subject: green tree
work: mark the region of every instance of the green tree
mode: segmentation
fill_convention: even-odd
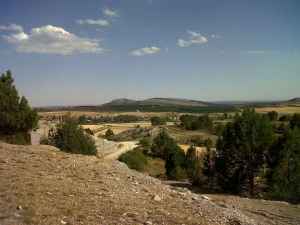
[[[33,129],[37,126],[38,118],[36,111],[30,108],[27,100],[24,96],[20,98],[17,90],[14,85],[14,80],[10,71],[8,71],[0,76],[0,100],[1,98],[0,105],[0,133],[5,134],[11,135],[15,134],[19,132],[23,132],[25,133],[32,129]]]
[[[276,111],[272,111],[267,113],[268,118],[272,121],[277,121],[278,119],[278,113]]]
[[[169,179],[175,179],[177,180],[182,179],[186,177],[185,166],[185,155],[183,151],[177,144],[172,144],[174,145],[168,146],[167,153],[166,161],[165,166],[166,170],[166,174]]]
[[[156,157],[163,158],[161,159],[166,159],[168,152],[167,153],[169,146],[176,144],[173,139],[169,136],[167,132],[163,129],[153,140],[153,142],[151,148],[151,154]]]
[[[272,153],[276,153],[276,157],[272,159],[273,165],[271,165],[272,170],[270,183],[271,187],[272,196],[276,198],[291,201],[300,201],[300,130],[297,128],[289,130],[279,139],[275,148]]]
[[[51,130],[51,132],[49,132],[49,142],[53,145],[57,147],[61,150],[66,152],[82,154],[89,155],[96,155],[97,151],[94,140],[93,141],[92,137],[85,133],[83,129],[79,126],[77,120],[74,120],[76,119],[70,117],[66,117],[63,122],[57,125],[57,126],[56,130]]]
[[[185,155],[183,151],[170,136],[169,136],[165,130],[162,130],[154,139],[151,148],[151,154],[156,157],[159,157],[165,160],[166,175],[171,179],[180,179],[184,177],[185,177]]]
[[[180,115],[181,126],[188,130],[194,130],[203,129],[212,130],[213,126],[213,122],[209,116],[207,115],[200,116],[186,115],[182,115],[181,117]]]
[[[194,174],[194,172],[196,168],[196,161],[198,160],[197,157],[196,153],[196,149],[192,144],[187,151],[186,156],[186,169],[187,175],[192,181]]]
[[[207,182],[209,185],[211,187],[213,183],[214,174],[215,172],[214,168],[215,152],[211,149],[213,145],[213,144],[212,140],[208,138],[208,139],[205,140],[205,144],[204,144],[206,148],[206,152],[203,158],[203,173],[207,178]]]
[[[300,114],[298,113],[297,113],[293,115],[290,121],[290,126],[292,129],[296,128],[296,127],[300,129]]]
[[[150,154],[151,150],[151,143],[150,138],[146,137],[142,138],[139,142],[139,146],[142,147],[144,153],[146,154]]]
[[[247,109],[243,111],[241,115],[236,115],[233,123],[229,123],[226,127],[222,135],[217,144],[216,161],[216,167],[218,178],[218,182],[224,190],[239,193],[244,190],[248,192],[252,195],[254,194],[254,179],[264,163],[264,156],[273,142],[273,138],[274,136],[271,123],[265,117],[258,114],[252,109]]]

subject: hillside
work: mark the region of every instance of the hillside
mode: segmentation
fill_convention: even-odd
[[[117,161],[104,161],[95,157],[68,154],[58,151],[55,147],[45,146],[17,146],[0,143],[0,225],[38,224],[47,225],[75,225],[79,224],[98,225],[119,225],[168,224],[172,225],[181,224],[225,225],[262,224],[299,224],[300,208],[284,203],[244,199],[237,197],[193,194],[187,189],[165,185],[161,181],[128,169],[125,165]]]
[[[151,98],[147,99],[138,101],[129,99],[117,99],[103,105],[106,105],[104,106],[121,105],[134,105],[132,104],[139,105],[148,105],[167,106],[190,106],[205,107],[214,105],[214,104],[202,101],[190,100],[186,99],[172,98]]]
[[[300,104],[300,97],[296,97],[298,98],[289,99],[291,100],[287,101],[289,103],[296,104]]]
[[[131,111],[152,112],[168,112],[191,113],[200,113],[219,112],[223,112],[236,111],[235,107],[228,105],[211,103],[202,101],[190,100],[186,99],[170,98],[149,98],[151,99],[139,100],[139,101],[128,99],[117,99],[102,105],[98,107],[99,110],[106,111],[125,111],[129,112]]]

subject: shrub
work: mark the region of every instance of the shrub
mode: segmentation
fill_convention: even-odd
[[[71,118],[72,117],[67,117],[64,121],[59,124],[58,125],[56,131],[51,131],[51,133],[49,133],[49,142],[63,151],[74,153],[89,155],[96,155],[97,151],[94,141],[88,134],[85,134],[84,130],[79,126],[75,119]]]
[[[144,171],[145,168],[148,162],[147,163],[147,158],[143,153],[143,152],[137,149],[130,151],[123,154],[119,157],[119,161],[126,163],[129,168],[134,169],[138,171]]]
[[[109,128],[105,133],[105,137],[106,139],[110,139],[114,136],[114,132]]]
[[[139,146],[144,150],[142,151],[146,154],[150,154],[151,148],[151,143],[150,138],[145,137],[143,138],[139,141]]]

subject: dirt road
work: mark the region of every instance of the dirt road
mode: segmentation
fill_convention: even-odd
[[[121,154],[122,156],[122,154],[132,150],[138,146],[138,142],[134,141],[130,141],[126,142],[119,142],[116,150],[113,152],[104,156],[104,159],[109,160],[116,160],[118,159]]]

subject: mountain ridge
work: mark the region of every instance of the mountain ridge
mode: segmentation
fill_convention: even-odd
[[[172,105],[173,106],[194,106],[203,107],[215,105],[214,103],[207,102],[203,101],[195,100],[180,98],[169,98],[159,97],[155,97],[153,98],[149,98],[142,100],[136,100],[125,98],[123,98],[115,99],[107,103],[100,105],[102,106],[106,106],[125,105],[130,105],[134,104],[141,105],[151,105],[168,106]]]

